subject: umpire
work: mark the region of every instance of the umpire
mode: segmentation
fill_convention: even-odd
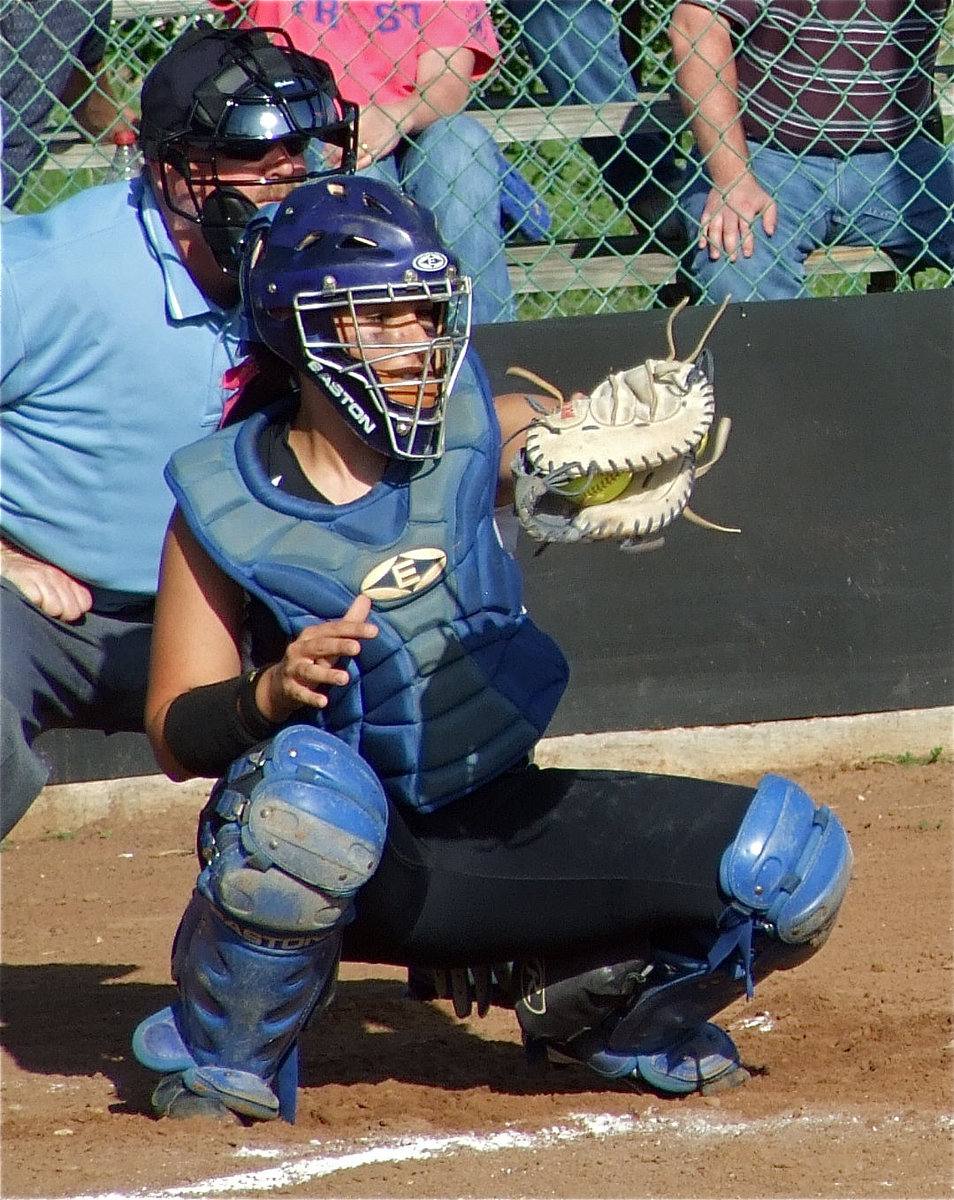
[[[49,768],[31,747],[38,734],[53,727],[80,726],[112,731],[140,729],[160,547],[172,505],[161,472],[172,451],[217,428],[240,341],[234,254],[247,217],[308,178],[303,152],[310,137],[331,143],[329,158],[348,171],[354,164],[356,111],[341,99],[326,65],[256,31],[221,31],[201,22],[182,35],[144,81],[141,142],[146,164],[141,178],[85,190],[45,213],[15,218],[4,227],[2,347],[2,472],[0,476],[2,691],[0,766],[3,779],[0,836],[6,836],[47,782]]]

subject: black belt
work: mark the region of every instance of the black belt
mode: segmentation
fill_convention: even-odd
[[[151,621],[155,602],[155,596],[138,593],[126,592],[87,585],[90,589],[93,599],[92,610],[101,615]]]

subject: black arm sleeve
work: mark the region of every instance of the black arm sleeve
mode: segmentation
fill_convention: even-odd
[[[177,697],[168,709],[164,726],[164,738],[169,751],[181,765],[198,776],[216,778],[225,772],[234,759],[258,743],[272,736],[280,726],[261,715],[254,701],[254,688],[259,671],[255,670],[235,678],[195,688]]]

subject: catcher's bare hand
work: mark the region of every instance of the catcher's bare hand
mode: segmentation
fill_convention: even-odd
[[[329,703],[328,692],[331,687],[347,685],[350,681],[349,671],[338,665],[342,659],[354,658],[360,653],[363,641],[377,636],[377,626],[367,620],[371,607],[370,598],[359,594],[342,618],[306,627],[288,646],[281,661],[271,666],[259,677],[256,690],[256,703],[263,715],[276,723],[284,720],[303,705],[322,709]]]

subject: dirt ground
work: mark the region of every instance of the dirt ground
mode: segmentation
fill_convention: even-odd
[[[7,839],[2,853],[2,1193],[3,1197],[246,1195],[373,1197],[940,1197],[952,1194],[952,766],[945,761],[828,766],[792,772],[819,801],[832,805],[848,827],[856,855],[855,876],[837,929],[822,952],[800,969],[765,980],[750,1004],[738,1003],[722,1015],[754,1076],[746,1087],[716,1096],[666,1100],[607,1084],[575,1066],[537,1074],[526,1066],[512,1014],[499,1010],[461,1022],[447,1004],[407,1000],[400,973],[375,967],[346,967],[334,1009],[306,1032],[299,1123],[236,1127],[154,1120],[146,1113],[151,1078],[130,1057],[128,1036],[141,1018],[173,998],[167,969],[170,941],[194,877],[192,815],[180,808],[137,825],[120,821]]]

